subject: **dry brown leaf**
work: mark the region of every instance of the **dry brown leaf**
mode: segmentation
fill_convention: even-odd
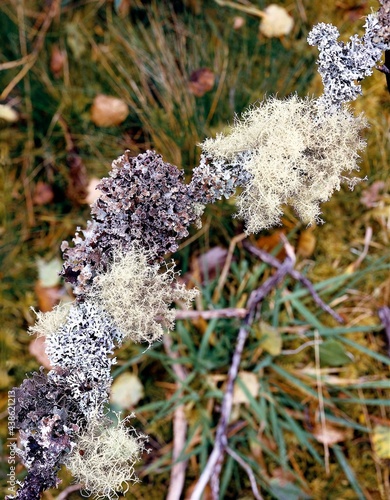
[[[291,472],[281,467],[276,467],[272,472],[272,477],[281,481],[281,483],[286,482],[294,482],[296,478],[294,474]]]
[[[286,229],[276,230],[272,232],[272,234],[258,238],[256,241],[256,245],[260,248],[264,250],[269,253],[271,253],[273,249],[281,243],[281,235],[286,235]],[[284,260],[286,256],[284,245],[276,256],[280,260]]]
[[[190,76],[190,80],[188,84],[188,87],[191,93],[195,95],[195,97],[201,97],[207,92],[213,89],[215,82],[215,76],[212,70],[205,68],[200,68],[192,73]]]
[[[42,366],[48,369],[51,369],[50,361],[46,353],[46,340],[44,336],[33,339],[29,345],[29,351],[31,355],[33,355]]]
[[[345,441],[351,438],[351,429],[341,429],[331,425],[328,422],[324,428],[318,423],[316,427],[313,432],[313,436],[317,439],[317,441],[323,444],[330,445]]]
[[[214,279],[217,275],[222,269],[225,263],[228,252],[225,248],[217,246],[212,248],[206,252],[192,259],[191,264],[191,271],[190,273],[194,280],[198,282],[203,282],[207,280]]]
[[[40,281],[37,281],[34,288],[35,292],[38,302],[38,307],[40,311],[45,312],[51,311],[53,307],[59,303],[63,295],[63,292],[60,286],[47,287],[43,286]]]
[[[51,50],[50,63],[50,69],[54,77],[57,78],[61,77],[66,59],[66,52],[61,50],[58,46],[59,45],[53,45]]]
[[[122,123],[127,118],[129,111],[127,104],[122,100],[115,97],[101,94],[98,94],[94,100],[91,109],[91,121],[96,125],[100,127],[107,127],[116,126]]]
[[[315,249],[316,243],[316,238],[314,234],[314,227],[310,227],[301,232],[299,238],[297,248],[297,254],[304,258],[310,258],[313,253]]]
[[[234,30],[238,30],[242,28],[245,24],[245,20],[244,18],[240,16],[235,16],[233,22],[233,28]]]
[[[33,201],[35,205],[44,205],[48,204],[52,202],[54,198],[54,193],[52,187],[48,184],[42,181],[38,181],[35,187],[33,195]]]

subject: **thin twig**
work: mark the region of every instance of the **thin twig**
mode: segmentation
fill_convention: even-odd
[[[84,487],[83,486],[82,484],[76,484],[70,486],[65,489],[57,496],[56,500],[67,500],[68,496],[72,493],[80,490]]]
[[[378,310],[378,315],[380,319],[382,324],[384,327],[387,339],[388,348],[387,352],[390,357],[390,308],[387,306],[385,306],[379,309]]]
[[[228,253],[219,279],[218,284],[213,295],[213,303],[217,303],[219,300],[221,292],[225,284],[228,275],[232,260],[234,250],[237,244],[247,237],[246,233],[242,233],[234,237],[231,241],[229,247]]]
[[[247,5],[238,4],[238,3],[228,0],[215,0],[216,3],[221,6],[224,7],[224,6],[232,8],[260,18],[266,17],[267,14],[251,4]]]
[[[179,500],[182,493],[185,481],[185,474],[188,460],[177,461],[184,449],[187,433],[188,424],[185,416],[184,405],[179,405],[175,410],[173,420],[173,443],[172,460],[173,464],[171,472],[170,482],[166,500]],[[177,352],[172,351],[172,338],[165,334],[163,340],[165,350],[171,359],[177,359],[178,355]],[[180,381],[184,381],[188,375],[182,364],[174,363],[172,367],[177,377]]]
[[[307,288],[315,303],[323,310],[332,316],[336,321],[340,323],[344,323],[343,318],[338,314],[329,306],[323,301],[315,290],[311,281],[299,272],[294,269],[290,269],[289,273],[292,277],[303,284]],[[263,250],[256,247],[248,242],[244,242],[244,246],[246,249],[266,263],[276,268],[281,268],[279,267],[283,264],[273,256]]]
[[[206,320],[222,318],[245,318],[248,310],[244,308],[223,308],[225,309],[209,310],[175,310],[175,320],[195,319],[202,318]]]
[[[272,289],[276,287],[289,272],[295,263],[295,259],[292,249],[289,245],[286,249],[288,255],[284,262],[280,265],[275,274],[267,280],[256,290],[251,293],[247,304],[248,312],[239,331],[230,369],[228,373],[227,380],[226,391],[222,403],[220,419],[217,426],[214,447],[205,468],[200,477],[190,498],[192,500],[200,500],[204,490],[209,481],[211,480],[212,495],[214,499],[218,499],[219,493],[219,481],[224,455],[228,444],[227,435],[227,429],[233,402],[233,393],[234,385],[238,372],[245,343],[249,333],[250,327],[254,319],[256,311],[259,305]]]
[[[315,340],[318,342],[314,345],[315,357],[315,362],[316,376],[318,397],[320,414],[320,419],[323,438],[324,453],[325,459],[325,466],[326,474],[328,477],[330,473],[329,458],[329,446],[326,440],[327,433],[326,418],[325,414],[323,393],[322,384],[320,360],[319,343],[320,338],[317,330],[315,330]]]
[[[372,227],[368,226],[366,229],[364,244],[364,247],[362,252],[358,258],[353,264],[352,267],[353,271],[356,271],[367,255],[369,250],[369,248],[373,233]]]
[[[263,498],[260,493],[257,486],[255,477],[253,472],[249,465],[233,450],[228,446],[226,449],[227,453],[238,463],[241,465],[241,466],[246,472],[249,478],[253,494],[255,499],[258,500],[263,500]]]
[[[16,67],[23,59],[26,63],[19,72],[11,81],[3,91],[0,96],[0,100],[6,99],[9,94],[13,89],[24,77],[34,65],[43,46],[45,37],[47,32],[50,27],[53,20],[56,16],[59,10],[61,2],[60,0],[53,0],[53,1],[47,13],[44,17],[44,20],[41,28],[37,36],[34,44],[34,48],[30,54],[23,54],[23,58],[15,62]],[[3,69],[7,69],[7,66],[3,65]],[[9,67],[11,63],[5,63]]]

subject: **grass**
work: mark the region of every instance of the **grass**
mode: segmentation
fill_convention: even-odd
[[[310,26],[317,21],[334,22],[347,36],[359,30],[362,23],[348,1],[340,7],[306,1],[284,2],[296,21],[292,35],[284,40],[258,38],[258,20],[246,15],[243,29],[233,30],[234,9],[222,9],[211,1],[135,3],[128,16],[121,17],[110,2],[96,1],[61,4],[61,17],[54,17],[42,39],[42,45],[29,72],[5,98],[21,115],[16,125],[0,124],[0,162],[2,169],[2,220],[0,257],[2,321],[0,330],[2,395],[0,412],[5,416],[7,389],[21,383],[26,374],[40,366],[30,352],[26,328],[33,320],[29,307],[36,304],[37,256],[49,260],[59,255],[60,241],[71,238],[77,225],[85,226],[89,207],[69,196],[74,182],[70,174],[66,123],[89,178],[106,175],[111,161],[129,146],[135,154],[151,146],[189,174],[200,156],[197,143],[221,130],[246,106],[267,94],[318,93],[322,90],[315,66],[316,53],[304,41]],[[389,97],[379,72],[364,83],[364,96],[354,104],[356,112],[366,112],[370,125],[360,174],[369,178],[353,192],[340,191],[324,207],[325,226],[314,229],[315,249],[309,257],[298,257],[297,266],[312,279],[320,296],[344,317],[346,325],[340,326],[318,309],[301,285],[287,279],[264,303],[261,320],[282,338],[279,353],[271,355],[265,348],[267,335],[255,325],[244,353],[240,372],[255,373],[260,388],[254,393],[243,375],[237,382],[248,401],[236,406],[229,430],[229,445],[253,471],[264,498],[303,498],[384,499],[390,496],[386,459],[376,455],[371,441],[378,424],[390,427],[387,345],[376,311],[388,302],[390,292],[388,246],[389,201],[385,194],[372,209],[361,204],[361,193],[379,179],[388,183],[388,145]],[[142,483],[133,486],[125,498],[165,498],[172,464],[172,422],[175,409],[182,404],[188,425],[186,443],[180,459],[187,459],[186,490],[197,480],[211,450],[226,378],[240,322],[237,318],[207,321],[179,321],[171,337],[177,357],[174,361],[159,343],[144,353],[144,346],[126,345],[118,351],[118,365],[113,377],[128,369],[138,374],[144,386],[145,397],[137,407],[137,426],[150,436],[151,453],[138,468]],[[239,244],[235,249],[229,275],[218,301],[214,301],[219,272],[200,282],[202,308],[243,307],[251,291],[270,275],[271,269],[250,257]],[[174,256],[189,279],[200,280],[195,271],[198,257],[216,246],[228,248],[232,237],[242,232],[242,222],[229,216],[236,210],[230,200],[207,208],[203,230],[191,233],[192,241]],[[41,2],[20,3],[9,0],[0,5],[2,63],[19,59],[31,52],[42,28]],[[97,93],[118,96],[129,105],[130,114],[121,126],[100,129],[91,122],[88,111]],[[221,499],[252,496],[247,474],[230,455],[222,468]],[[197,99],[188,89],[190,73],[204,66],[213,70],[216,78],[214,89]],[[288,211],[283,229],[297,249],[304,229]],[[55,78],[50,68],[50,55],[54,44],[66,53],[66,62],[61,77]],[[54,201],[40,206],[33,201],[38,181],[48,184],[54,192]],[[368,255],[358,269],[351,267],[363,249],[367,226],[374,228]],[[0,90],[4,91],[23,66],[0,72]],[[324,343],[332,338],[331,351],[341,357],[341,364],[334,366],[327,361]],[[178,364],[188,373],[184,383],[178,379],[173,364]],[[277,231],[252,238],[260,246]],[[337,430],[338,441],[322,444],[321,440]],[[4,486],[8,467],[4,459],[1,470]],[[0,427],[3,444],[7,436],[5,422]],[[62,489],[72,480],[64,470]],[[43,495],[48,500],[57,494],[53,490]]]

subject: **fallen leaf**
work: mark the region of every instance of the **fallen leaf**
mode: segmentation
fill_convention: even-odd
[[[81,32],[77,18],[74,21],[65,25],[65,29],[67,36],[67,43],[71,50],[76,60],[80,60],[86,51],[87,47],[86,45],[86,41]]]
[[[253,326],[256,336],[261,342],[261,348],[273,356],[277,356],[281,353],[282,347],[282,338],[280,333],[278,329],[274,328],[270,325],[263,321],[261,321]]]
[[[97,190],[97,186],[101,181],[102,180],[94,177],[89,180],[87,187],[87,195],[85,199],[85,202],[90,205],[94,203],[99,197],[102,193],[98,188]]]
[[[242,383],[246,388],[250,395],[255,399],[258,395],[260,385],[258,375],[252,372],[245,371],[241,371],[237,374]],[[250,402],[247,395],[236,380],[234,387],[233,398],[233,404],[249,404]]]
[[[309,227],[301,232],[298,240],[297,249],[297,254],[304,258],[309,258],[313,253],[315,249],[316,243],[316,238],[313,232],[315,228],[313,227]]]
[[[10,106],[6,104],[0,104],[0,120],[2,120],[9,123],[13,123],[18,121],[19,117],[18,113]]]
[[[49,261],[46,261],[42,259],[37,259],[38,278],[42,287],[54,287],[60,283],[60,278],[59,274],[62,268],[62,263],[59,258],[55,258]]]
[[[233,22],[233,28],[234,30],[238,30],[242,28],[245,24],[245,18],[244,18],[240,16],[235,16]]]
[[[382,459],[390,459],[390,427],[382,425],[376,425],[373,430],[372,436],[371,437],[374,450],[377,456]]]
[[[225,263],[228,252],[225,248],[217,246],[192,259],[191,264],[191,275],[195,281],[203,283],[215,278],[221,271]]]
[[[42,181],[38,181],[34,189],[33,197],[33,201],[35,205],[44,205],[48,204],[52,202],[54,198],[54,193],[52,187],[48,184]]]
[[[144,389],[142,384],[138,377],[134,374],[129,372],[124,372],[115,379],[111,389],[110,399],[110,403],[121,410],[125,410],[133,408],[144,396]]]
[[[376,207],[382,196],[380,193],[385,187],[385,183],[382,181],[376,181],[368,188],[362,191],[362,195],[360,199],[361,203],[368,208]]]
[[[324,427],[318,423],[316,427],[313,432],[313,436],[315,437],[317,441],[323,444],[330,445],[345,441],[351,438],[352,434],[350,429],[342,429],[332,426],[327,423]]]
[[[348,354],[343,344],[336,340],[330,339],[320,344],[319,349],[319,353],[321,365],[331,366],[335,367],[344,365],[352,362],[351,358]]]
[[[91,115],[91,121],[96,125],[100,127],[107,127],[116,126],[122,123],[127,118],[129,111],[127,104],[122,100],[115,97],[101,94],[100,94],[95,97],[90,111]]]
[[[59,303],[63,296],[63,289],[59,286],[48,287],[42,286],[41,282],[37,281],[34,287],[34,290],[37,298],[39,310],[43,312],[47,312],[52,310],[54,306]]]
[[[66,59],[66,52],[61,50],[58,46],[59,45],[53,45],[51,49],[50,64],[50,69],[54,77],[57,78],[61,77]]]
[[[190,78],[188,85],[189,90],[197,97],[202,97],[206,93],[213,89],[215,82],[215,76],[212,70],[205,68],[201,68],[191,73]]]
[[[214,496],[213,496],[211,488],[209,484],[207,484],[204,489],[203,491],[202,498],[204,500],[213,500]],[[185,493],[185,499],[183,500],[190,500],[192,496],[192,494],[196,486],[198,481],[196,479],[188,488]]]
[[[38,278],[34,288],[40,311],[44,312],[51,311],[53,307],[59,303],[64,294],[63,290],[59,284],[60,282],[60,278],[59,273],[62,267],[60,259],[56,258],[48,262],[47,262],[42,259],[37,260]]]
[[[260,248],[270,253],[279,245],[281,244],[281,235],[286,235],[286,229],[278,230],[273,231],[270,235],[260,237],[256,241],[256,245]],[[279,252],[276,256],[280,261],[284,260],[286,256],[285,249],[282,244]]]
[[[294,25],[294,21],[293,19],[284,8],[279,6],[275,4],[271,4],[264,9],[264,13],[265,15],[260,23],[259,32],[263,35],[269,38],[274,37],[280,37],[286,35],[290,33]]]
[[[34,356],[37,360],[39,364],[48,369],[52,368],[48,357],[46,353],[46,338],[41,336],[36,338],[30,342],[29,346],[29,350],[30,354]]]

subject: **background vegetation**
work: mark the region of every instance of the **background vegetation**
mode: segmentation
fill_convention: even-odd
[[[30,306],[47,310],[62,298],[70,301],[70,292],[56,277],[61,241],[71,239],[77,226],[85,227],[89,210],[86,196],[91,180],[107,174],[111,161],[128,148],[135,154],[153,148],[189,174],[199,158],[197,143],[223,129],[235,114],[265,95],[320,94],[322,86],[316,71],[316,50],[308,46],[305,38],[313,23],[334,22],[344,38],[362,31],[363,17],[378,3],[361,0],[330,1],[290,0],[280,2],[295,19],[294,29],[288,37],[267,39],[259,34],[259,19],[208,0],[189,0],[166,2],[90,0],[4,1],[0,5],[0,104],[11,106],[18,114],[14,121],[0,117],[1,217],[0,291],[3,311],[0,332],[1,357],[1,436],[4,446],[1,474],[6,487],[7,391],[42,363],[35,357],[42,354],[25,331],[35,321]],[[252,243],[283,258],[279,243],[280,231],[287,235],[297,254],[297,268],[315,282],[317,291],[346,321],[342,326],[317,308],[300,284],[288,280],[264,302],[262,320],[254,327],[244,353],[229,436],[230,447],[253,469],[264,498],[291,499],[312,498],[389,499],[390,419],[389,341],[378,317],[378,309],[390,304],[389,253],[390,218],[389,165],[390,100],[383,75],[378,72],[364,83],[364,95],[353,105],[357,113],[365,112],[371,126],[366,133],[368,146],[361,163],[361,176],[368,178],[352,192],[342,189],[323,207],[324,227],[305,228],[287,211],[283,227],[252,237]],[[150,436],[150,453],[139,466],[140,483],[132,486],[125,498],[165,498],[170,479],[173,413],[181,405],[188,425],[187,442],[181,458],[188,459],[185,490],[190,491],[210,453],[225,380],[241,319],[179,321],[170,346],[159,343],[144,353],[144,346],[127,344],[117,352],[118,364],[113,378],[130,373],[137,376],[144,397],[135,405],[137,418],[134,424]],[[183,278],[201,288],[197,309],[241,308],[252,290],[273,272],[232,239],[243,232],[242,222],[231,218],[235,206],[229,199],[207,208],[201,230],[195,230],[174,257],[183,271]],[[221,498],[253,498],[248,477],[236,460],[228,456],[223,469]],[[100,94],[116,97],[128,106],[128,116],[118,125],[102,126],[93,114],[94,98]],[[230,245],[233,257],[228,278],[223,283],[219,278]],[[187,377],[182,385],[173,367],[172,351]],[[206,92],[198,91],[202,74],[206,76]],[[60,490],[72,482],[65,470]],[[58,495],[53,489],[43,495],[48,500]],[[121,405],[125,413],[131,411],[133,402]],[[258,0],[255,7],[264,8],[267,2]],[[134,393],[134,379],[125,391]],[[23,467],[17,467],[20,479],[24,474]]]

